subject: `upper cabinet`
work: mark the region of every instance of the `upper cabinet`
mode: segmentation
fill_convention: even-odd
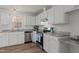
[[[10,17],[9,13],[2,13],[1,16],[1,25],[7,25],[11,24],[11,15]]]
[[[52,8],[48,10],[47,9],[48,18],[47,16],[48,22],[48,24],[51,25],[54,23],[54,9]]]
[[[40,25],[41,23],[40,15],[37,15],[36,18],[36,25]]]
[[[36,16],[26,16],[24,19],[23,24],[26,25],[35,25],[36,20],[35,17]]]
[[[30,25],[37,25],[35,23],[36,21],[35,16],[30,16]]]
[[[57,6],[53,7],[54,9],[54,23],[52,24],[60,24],[65,23],[65,16],[63,8],[63,6]]]
[[[64,6],[62,5],[58,5],[56,6],[55,6],[51,8],[44,12],[43,12],[36,16],[36,22],[39,26],[39,23],[41,26],[41,23],[43,20],[48,19],[47,21],[49,22],[47,23],[43,22],[45,23],[46,26],[46,24],[49,25],[62,24],[68,23],[67,22],[65,18],[66,16],[64,10]]]
[[[48,18],[47,16],[49,24],[51,25],[55,24],[53,25],[57,24],[61,24],[65,23],[65,16],[63,8],[63,6],[55,6],[51,8],[52,9],[47,10],[48,14]]]
[[[44,20],[47,19],[47,15],[48,17],[47,12],[46,10],[45,12],[43,12],[37,15],[36,18],[36,25],[42,25],[41,22],[42,24]]]

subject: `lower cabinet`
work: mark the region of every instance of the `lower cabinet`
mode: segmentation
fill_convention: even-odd
[[[24,43],[24,32],[11,32],[9,33],[8,34],[9,37],[8,38],[8,44],[10,45],[14,45]]]
[[[43,49],[47,52],[49,52],[49,39],[48,35],[45,35],[44,33],[43,45]]]
[[[3,47],[8,46],[8,33],[1,33],[0,36],[0,47]]]
[[[3,33],[0,33],[0,47],[4,47],[14,45],[20,44],[24,43],[24,32],[7,32]]]
[[[49,38],[49,53],[59,53],[59,43],[58,38],[51,36]]]
[[[25,39],[24,34],[24,32],[18,32],[17,35],[18,33],[17,37],[18,39],[17,40],[17,44],[21,44],[24,43],[24,37]]]
[[[18,42],[17,32],[12,32],[8,33],[8,43],[9,47],[11,45],[16,45]]]

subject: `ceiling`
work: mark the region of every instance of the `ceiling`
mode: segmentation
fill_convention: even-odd
[[[13,8],[17,9],[16,10],[16,11],[21,12],[29,13],[33,14],[37,14],[43,11],[43,8],[50,9],[48,8],[52,7],[52,5],[0,5],[0,9],[11,10]]]

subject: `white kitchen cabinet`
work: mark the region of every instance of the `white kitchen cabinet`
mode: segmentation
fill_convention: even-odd
[[[49,42],[50,44],[49,40],[49,36],[45,34],[44,33],[43,45],[43,49],[47,52],[49,52],[49,45],[50,47]]]
[[[1,25],[9,25],[10,23],[10,19],[11,21],[9,14],[8,13],[4,13],[2,14],[1,15]]]
[[[35,25],[36,20],[35,17],[36,16],[26,16],[23,22],[24,25]]]
[[[47,11],[45,12],[43,12],[37,15],[36,18],[36,25],[41,25],[41,23],[43,20],[47,18]]]
[[[41,22],[40,15],[37,15],[36,18],[36,25],[41,25]]]
[[[35,16],[30,16],[30,25],[37,25],[35,23],[36,21]]]
[[[16,45],[18,42],[17,32],[9,32],[8,35],[9,36],[8,39],[8,44],[9,46],[14,45]]]
[[[26,21],[25,22],[26,24],[24,25],[30,25],[30,16],[26,16]]]
[[[12,16],[9,15],[9,13],[4,13],[2,14],[1,12],[0,16],[1,14],[0,26],[2,31],[3,30],[8,29],[12,29]]]
[[[8,46],[8,33],[0,33],[0,47],[4,47]]]
[[[51,25],[61,24],[65,24],[68,23],[68,19],[65,18],[67,17],[64,11],[64,9],[65,9],[63,5],[59,5],[61,6],[55,6],[47,10],[48,17],[47,15],[48,20],[48,24]]]
[[[17,38],[17,44],[21,44],[24,43],[24,38],[25,40],[24,36],[24,32],[18,32],[17,35],[18,40]]]
[[[51,25],[54,23],[54,9],[52,8],[48,10],[47,9],[48,17],[48,24]]]
[[[58,53],[59,51],[59,42],[57,37],[50,36],[49,39],[49,53]]]
[[[8,44],[11,45],[21,44],[24,43],[24,32],[9,32],[8,35],[9,36],[8,39]]]
[[[65,16],[63,8],[63,6],[57,6],[53,7],[54,9],[54,23],[52,24],[61,24],[65,23]]]

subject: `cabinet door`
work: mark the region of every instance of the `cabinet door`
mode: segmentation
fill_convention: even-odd
[[[50,41],[49,46],[49,53],[58,53],[59,51],[59,42],[57,38],[52,36],[50,36],[50,40],[48,41]]]
[[[12,19],[10,15],[8,13],[5,13],[1,14],[1,19],[0,22],[2,31],[3,30],[7,29],[11,29],[12,27],[12,20],[10,19]]]
[[[35,20],[36,22],[35,16],[30,16],[30,25],[35,25]]]
[[[18,40],[17,38],[17,44],[21,44],[24,43],[24,32],[18,32],[17,34],[18,36],[17,35]]]
[[[54,24],[60,24],[65,23],[64,15],[63,6],[55,6],[54,9],[54,15],[55,19],[54,20]]]
[[[8,33],[0,33],[0,47],[4,47],[8,46]]]
[[[44,34],[43,46],[44,50],[47,52],[49,52],[49,36],[48,36]]]
[[[17,36],[18,38],[17,33],[18,32],[9,32],[8,35],[9,36],[8,43],[9,46],[14,45],[16,45],[18,43],[17,38],[18,40]]]
[[[36,18],[36,25],[40,25],[41,24],[40,15],[37,15]]]
[[[4,25],[4,24],[8,25],[10,23],[9,14],[5,13],[4,13],[2,14],[1,15],[1,24]]]
[[[47,11],[48,13],[48,24],[51,25],[54,23],[54,9],[52,8]]]

